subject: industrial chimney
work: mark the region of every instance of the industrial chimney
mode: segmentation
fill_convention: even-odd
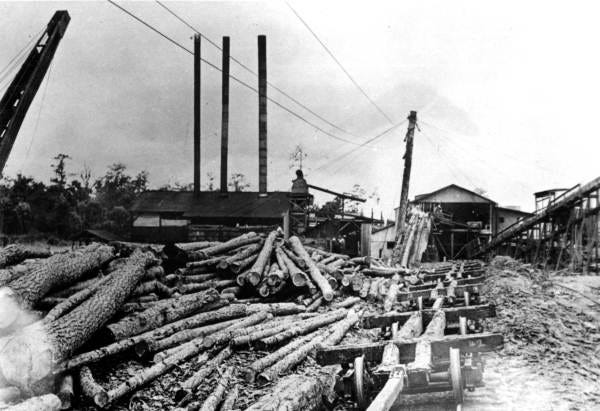
[[[200,134],[201,106],[201,86],[200,82],[201,76],[201,38],[199,34],[194,35],[194,145],[193,147],[194,151],[193,155],[194,161],[194,195],[198,196],[201,189],[201,163],[201,138]]]
[[[229,37],[225,36],[223,37],[222,52],[222,117],[221,140],[221,160],[220,183],[220,190],[221,194],[227,194],[228,163],[228,134],[229,112],[229,74],[230,52],[230,41]]]
[[[258,35],[258,79],[259,101],[259,196],[267,196],[267,77],[266,54],[266,35]]]

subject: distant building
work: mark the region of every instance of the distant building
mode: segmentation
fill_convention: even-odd
[[[383,259],[385,261],[389,261],[392,255],[392,253],[395,243],[395,226],[394,222],[390,222],[380,227],[374,227],[372,230],[371,237],[370,256]]]
[[[532,214],[511,208],[499,207],[496,202],[482,195],[455,184],[451,184],[429,193],[417,195],[410,205],[434,214],[434,227],[430,240],[431,245],[435,247],[439,259],[445,258],[450,259],[468,258],[473,244],[488,242],[492,236],[521,219]]]

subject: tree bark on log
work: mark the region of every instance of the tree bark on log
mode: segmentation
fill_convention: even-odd
[[[123,268],[114,273],[113,278],[99,288],[94,295],[65,315],[47,325],[47,331],[52,347],[54,362],[60,361],[70,355],[85,342],[103,325],[115,314],[135,287],[137,283],[144,274],[147,266],[156,260],[152,253],[139,253],[132,254],[127,263]]]
[[[220,377],[217,381],[216,386],[213,392],[206,398],[201,407],[199,411],[216,411],[219,405],[223,399],[225,393],[228,389],[234,377],[234,367],[227,367]]]
[[[202,273],[204,274],[182,275],[179,279],[178,277],[178,282],[183,284],[196,283],[201,283],[218,278],[218,275],[215,273]]]
[[[47,258],[51,256],[51,253],[49,249],[29,245],[17,244],[12,244],[0,249],[0,268],[2,268],[17,264],[27,259],[38,258]]]
[[[340,258],[346,260],[351,259],[348,255],[329,252],[314,247],[306,246],[305,247],[306,250],[312,252],[310,253],[315,252],[324,256],[324,257],[335,256],[336,258]]]
[[[136,336],[122,340],[117,342],[86,353],[80,354],[62,363],[55,369],[55,373],[61,372],[87,364],[93,363],[107,357],[124,351],[144,341],[163,338],[185,329],[197,327],[212,321],[220,321],[243,316],[248,314],[251,305],[234,304],[234,305],[224,307],[218,310],[205,312],[168,324],[164,326]],[[258,304],[258,311],[264,310],[265,304]]]
[[[362,301],[359,297],[349,297],[344,300],[338,303],[333,304],[331,308],[348,308]]]
[[[217,245],[188,253],[188,260],[193,261],[204,260],[210,257],[239,247],[257,242],[258,242],[262,239],[253,232],[249,232]]]
[[[106,401],[107,397],[107,391],[100,385],[96,382],[91,371],[89,367],[83,365],[79,372],[79,381],[81,389],[84,395],[91,399],[95,402],[101,401]]]
[[[240,320],[233,319],[199,327],[190,329],[186,329],[173,334],[165,338],[159,339],[148,339],[140,343],[135,345],[135,351],[138,357],[145,357],[148,353],[153,352],[161,351],[181,344],[202,336],[210,335],[229,327]]]
[[[283,250],[281,249],[281,245],[277,245],[275,249],[275,255],[277,262],[278,265],[286,278],[289,278],[289,271],[286,263],[284,258],[285,254]]]
[[[279,344],[294,337],[306,334],[327,325],[340,320],[346,317],[347,311],[343,309],[335,311],[305,320],[290,327],[290,324],[285,324],[288,328],[269,337],[262,338],[255,344],[258,349],[265,350],[269,347]]]
[[[74,294],[65,300],[61,302],[52,308],[45,317],[44,320],[47,324],[59,318],[70,311],[97,292],[97,290],[112,278],[109,274],[98,281],[88,288],[82,290]]]
[[[323,408],[323,397],[329,397],[336,380],[337,375],[339,371],[339,366],[329,366],[321,369],[310,375],[302,375],[294,374],[281,378],[269,393],[258,399],[259,400],[245,410],[247,411],[317,411]]]
[[[35,264],[40,264],[36,261],[31,263],[25,263],[8,267],[9,268],[0,269],[0,287],[5,285],[28,272]]]
[[[296,339],[272,353],[255,361],[243,371],[244,379],[249,382],[254,382],[256,376],[268,367],[274,364],[288,355],[301,347],[319,335],[324,333],[326,331],[321,329],[314,332]]]
[[[362,281],[362,286],[359,292],[359,296],[364,299],[365,298],[368,296],[368,293],[370,289],[371,282],[375,281],[367,278],[364,278],[363,283]]]
[[[254,286],[258,285],[260,282],[266,265],[269,264],[275,241],[279,235],[279,231],[274,230],[269,233],[266,239],[262,248],[258,255],[253,265],[249,270],[247,278],[248,282]]]
[[[307,252],[302,245],[298,237],[293,236],[288,240],[294,252],[304,260],[310,273],[312,279],[321,292],[326,301],[331,301],[334,296],[333,290],[331,286],[323,276],[317,267],[315,262],[311,259]]]
[[[182,318],[190,315],[200,310],[205,306],[215,302],[220,299],[219,293],[213,288],[203,292],[183,296],[174,300],[169,306],[163,306],[153,307],[147,310],[122,319],[117,322],[107,326],[107,336],[113,341],[117,341],[130,336],[138,334],[151,329],[157,328],[165,324]]]
[[[157,280],[153,280],[149,281],[143,282],[137,286],[135,290],[133,291],[132,296],[140,296],[149,294],[154,293],[162,297],[168,298],[172,296],[173,290],[165,285],[161,282]]]
[[[223,288],[233,286],[237,284],[236,280],[210,280],[202,283],[191,283],[179,285],[177,288],[178,292],[182,294],[187,294],[196,293],[203,290]]]
[[[18,404],[9,407],[4,409],[3,411],[56,411],[60,410],[61,404],[59,397],[53,394],[47,394],[42,396],[34,397],[30,398]]]
[[[397,303],[398,294],[400,289],[399,284],[397,280],[392,280],[384,301],[384,312],[388,312],[392,310]]]
[[[62,254],[56,254],[42,261],[25,274],[11,281],[8,287],[14,292],[21,307],[29,309],[53,288],[72,283],[85,274],[99,267],[113,258],[113,248],[108,246],[94,244],[80,250]]]
[[[229,347],[226,347],[218,353],[215,357],[210,360],[190,377],[180,384],[178,388],[176,389],[174,399],[179,402],[183,402],[186,397],[191,397],[192,392],[220,365],[223,361],[231,356],[232,352]]]
[[[285,245],[281,247],[281,248],[284,253],[289,259],[293,261],[296,266],[302,270],[307,268],[306,262],[299,256],[290,248],[287,248],[289,247]]]
[[[17,400],[21,398],[21,391],[16,387],[4,387],[0,388],[0,406],[4,405],[5,404],[16,402]]]
[[[322,305],[324,301],[324,297],[322,296],[323,295],[319,296],[315,299],[307,306],[306,311],[307,312],[314,312]]]
[[[422,315],[420,311],[415,311],[403,325],[396,335],[395,340],[399,340],[410,339],[418,337],[422,334],[423,330],[423,326]]]
[[[263,248],[264,243],[262,240],[258,242],[251,245],[240,252],[228,257],[220,262],[217,266],[220,270],[225,270],[229,269],[232,263],[246,259],[259,253]]]
[[[239,333],[244,331],[244,328],[257,324],[266,320],[272,316],[270,313],[263,311],[251,315],[224,330],[223,330],[205,338],[202,344],[205,349],[228,343],[232,338],[236,337]]]

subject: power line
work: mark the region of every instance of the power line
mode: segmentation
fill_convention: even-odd
[[[408,121],[407,119],[406,119],[398,123],[385,130],[379,134],[371,138],[355,148],[337,157],[324,163],[312,171],[317,171],[321,169],[331,165],[338,161],[342,160],[356,151],[362,148],[368,144],[382,137],[391,131]]]
[[[290,3],[286,1],[287,5],[290,9],[308,30],[315,38],[334,61],[346,75],[356,87],[368,100],[386,119],[390,124],[395,124],[392,120],[374,101],[354,79],[341,63],[311,28],[307,23],[298,13],[291,5]]]
[[[268,100],[285,111],[297,118],[328,136],[337,140],[345,142],[349,144],[360,146],[366,143],[358,143],[335,135],[327,131],[296,113],[294,111],[280,103],[270,97],[267,97]],[[192,55],[195,53],[187,48],[178,42],[127,10],[111,0],[106,0],[133,18],[178,47]],[[230,74],[229,77],[233,80],[247,88],[258,94],[258,90],[252,86],[236,77]],[[223,71],[219,67],[205,59],[201,57],[201,61],[208,65],[210,67],[220,72]]]
[[[280,88],[268,81],[267,82],[268,85],[289,99],[293,102],[324,122],[337,130],[354,137],[359,138],[358,136],[346,130],[326,119]],[[222,51],[222,48],[215,42],[200,32],[188,22],[159,0],[156,0],[157,3],[194,32],[198,34],[216,48]],[[232,60],[247,71],[257,77],[258,77],[258,73],[253,70],[242,62],[234,57],[230,55],[231,60]]]

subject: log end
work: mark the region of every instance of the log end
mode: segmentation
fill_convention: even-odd
[[[257,272],[249,272],[246,277],[246,281],[248,282],[253,286],[255,286],[259,284],[261,280],[261,273]]]
[[[183,402],[186,398],[191,397],[191,391],[187,389],[180,387],[175,391],[174,398],[174,399],[178,404],[179,406],[183,405]]]
[[[241,371],[241,372],[243,379],[247,382],[252,383],[255,381],[256,377],[256,372],[254,369],[250,368],[247,368]]]

